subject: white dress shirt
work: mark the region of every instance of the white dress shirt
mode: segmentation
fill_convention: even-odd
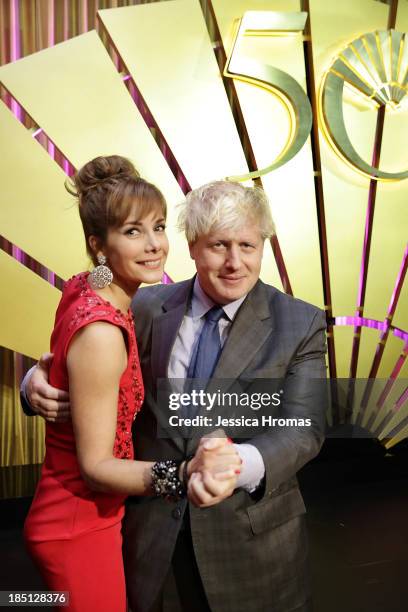
[[[194,283],[191,303],[184,317],[171,352],[167,374],[169,379],[182,379],[186,378],[191,358],[203,327],[205,314],[216,304],[203,292],[197,276]],[[234,445],[243,462],[241,472],[237,481],[237,487],[242,487],[251,492],[257,488],[265,473],[265,466],[259,450],[253,445],[245,443]],[[233,320],[246,297],[246,295],[239,299],[222,306],[226,317],[222,317],[218,323],[221,343],[222,348],[225,343]]]

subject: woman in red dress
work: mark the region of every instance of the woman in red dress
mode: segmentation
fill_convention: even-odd
[[[139,284],[160,282],[168,249],[168,242],[165,231],[166,203],[160,191],[153,185],[141,179],[131,163],[120,156],[98,157],[85,165],[73,179],[88,252],[96,267],[91,273],[78,274],[67,282],[57,312],[50,346],[54,356],[50,372],[50,384],[70,393],[71,421],[63,423],[46,423],[46,454],[41,477],[25,526],[25,540],[30,553],[38,565],[49,590],[69,592],[69,606],[61,609],[74,611],[123,612],[127,609],[121,545],[121,522],[124,512],[124,501],[127,495],[167,495],[175,484],[179,496],[184,494],[182,479],[183,467],[171,461],[158,463],[134,461],[131,431],[133,421],[142,404],[144,394],[130,302]],[[231,478],[234,459],[231,448],[228,467],[218,478]]]
[[[70,603],[68,609],[83,612],[90,610],[121,612],[127,609],[121,547],[121,526],[125,497],[130,494],[152,494],[151,462],[133,461],[131,430],[133,421],[143,402],[143,388],[132,316],[128,306],[139,284],[160,282],[168,249],[168,242],[165,231],[166,203],[160,191],[154,186],[140,178],[130,161],[117,156],[97,158],[84,166],[73,178],[88,251],[96,267],[92,272],[77,275],[67,282],[57,312],[50,346],[54,356],[50,372],[50,381],[53,386],[69,391],[72,422],[46,425],[46,454],[41,477],[25,526],[25,539],[29,550],[39,567],[50,590],[69,591]]]

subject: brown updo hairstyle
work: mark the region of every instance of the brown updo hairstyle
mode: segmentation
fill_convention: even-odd
[[[92,234],[100,240],[101,244],[105,243],[108,229],[120,227],[128,217],[134,205],[136,204],[136,222],[156,209],[161,210],[164,218],[166,218],[166,203],[163,195],[157,187],[143,179],[129,160],[116,154],[111,156],[99,156],[87,163],[79,170],[75,174],[65,186],[68,191],[78,199],[79,211],[85,236],[87,251],[94,264],[97,264],[96,257],[89,244],[89,238]]]

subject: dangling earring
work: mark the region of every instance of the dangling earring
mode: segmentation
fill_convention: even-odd
[[[109,285],[113,281],[113,276],[112,272],[106,264],[106,257],[103,255],[98,255],[97,260],[99,265],[94,268],[89,275],[89,283],[92,289],[101,289]]]

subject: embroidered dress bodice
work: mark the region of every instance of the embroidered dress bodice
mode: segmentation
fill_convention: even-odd
[[[123,518],[125,496],[92,491],[82,477],[77,459],[74,434],[71,421],[64,423],[46,423],[46,453],[41,477],[25,528],[30,538],[36,540],[66,539],[85,532],[109,527]],[[70,342],[77,331],[87,325],[97,321],[105,321],[121,328],[127,346],[128,358],[127,366],[121,377],[119,384],[117,422],[113,452],[116,459],[133,460],[132,424],[143,403],[144,393],[132,315],[130,310],[126,315],[95,293],[87,282],[88,272],[73,277],[65,284],[63,294],[56,313],[55,325],[51,338],[51,350],[54,354],[49,380],[52,386],[69,391],[69,384],[66,359]]]

